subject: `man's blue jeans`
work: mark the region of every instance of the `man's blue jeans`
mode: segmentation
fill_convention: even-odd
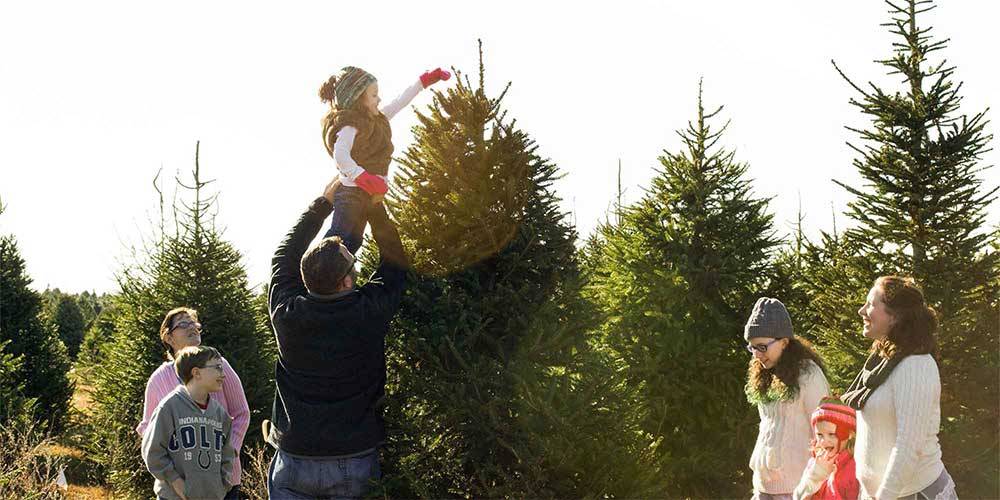
[[[268,478],[268,497],[273,500],[324,499],[360,498],[369,490],[369,480],[381,478],[377,449],[367,454],[350,458],[310,459],[291,456],[278,449],[270,464]]]

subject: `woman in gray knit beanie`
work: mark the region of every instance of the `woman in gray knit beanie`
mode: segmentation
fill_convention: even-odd
[[[749,363],[746,391],[748,401],[757,406],[760,419],[758,436],[749,464],[753,472],[754,499],[791,499],[794,490],[808,462],[812,431],[810,421],[811,415],[823,397],[829,395],[829,385],[824,374],[823,363],[807,341],[794,336],[790,317],[784,305],[778,299],[763,297],[756,302],[744,329],[744,337],[752,357]]]

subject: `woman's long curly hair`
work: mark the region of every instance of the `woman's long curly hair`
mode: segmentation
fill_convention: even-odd
[[[794,399],[799,393],[799,377],[807,361],[811,360],[825,373],[825,365],[808,340],[797,337],[791,337],[778,362],[772,369],[765,369],[755,358],[751,358],[748,368],[748,380],[745,390],[748,400],[752,404],[764,404],[776,401],[788,401]]]
[[[875,341],[872,346],[872,352],[878,352],[883,358],[890,358],[897,355],[904,356],[915,354],[930,354],[936,357],[936,348],[935,333],[939,322],[935,310],[927,305],[921,289],[912,278],[893,276],[881,276],[872,285],[879,290],[887,310],[894,320],[886,337]]]

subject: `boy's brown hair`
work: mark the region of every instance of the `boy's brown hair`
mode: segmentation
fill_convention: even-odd
[[[180,350],[175,354],[174,367],[177,374],[185,385],[193,378],[193,368],[205,368],[208,361],[215,359],[221,359],[221,354],[215,348],[206,346],[190,346]]]

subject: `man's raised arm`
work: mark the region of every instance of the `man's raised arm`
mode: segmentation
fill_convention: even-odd
[[[396,227],[389,218],[383,204],[377,204],[370,208],[369,217],[369,223],[371,227],[372,233],[379,250],[380,262],[379,269],[388,266],[401,271],[407,271],[410,266],[409,260],[404,251],[400,237]]]
[[[300,261],[308,246],[319,231],[325,219],[332,211],[332,199],[333,193],[340,185],[339,180],[335,180],[326,186],[323,196],[313,201],[281,243],[275,253],[272,260],[272,275],[269,290],[269,310],[273,314],[275,309],[288,298],[300,294],[305,294],[305,287],[302,281],[300,266]]]
[[[369,211],[369,222],[373,236],[378,247],[380,260],[378,268],[370,280],[362,288],[376,297],[378,307],[385,315],[390,316],[394,315],[399,305],[406,283],[406,279],[410,264],[402,245],[398,231],[389,218],[382,204],[375,204]]]

